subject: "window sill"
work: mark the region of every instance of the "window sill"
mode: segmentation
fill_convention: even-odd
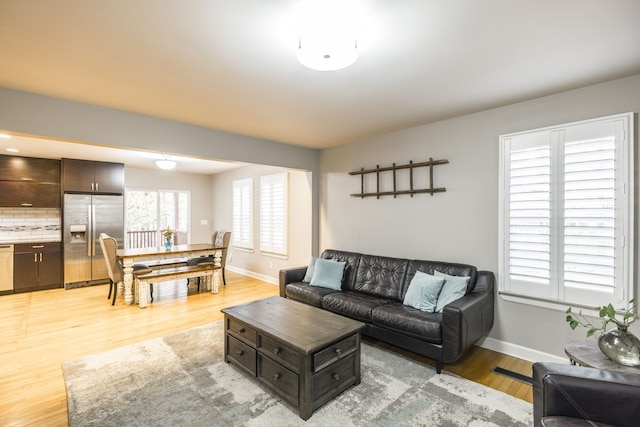
[[[535,307],[548,309],[556,311],[566,312],[566,311],[570,306],[574,312],[582,311],[582,314],[593,317],[599,317],[599,312],[592,307],[568,304],[568,303],[560,301],[547,300],[539,298],[525,296],[502,291],[497,292],[501,298],[506,301],[516,303],[523,304]]]

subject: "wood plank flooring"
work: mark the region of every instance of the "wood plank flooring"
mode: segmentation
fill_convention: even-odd
[[[65,387],[61,367],[62,362],[179,331],[223,319],[222,308],[279,294],[278,286],[227,271],[227,286],[221,286],[217,296],[207,292],[198,293],[193,285],[189,290],[183,282],[157,284],[154,294],[154,302],[146,309],[124,305],[121,295],[113,307],[107,299],[108,285],[101,285],[70,290],[59,289],[11,295],[0,296],[0,426],[64,426],[68,424]],[[458,363],[443,366],[445,370],[525,400],[532,402],[531,386],[490,371],[495,365],[527,375],[531,374],[531,363],[475,346],[473,351]],[[407,356],[433,366],[432,361],[405,351]],[[402,351],[394,347],[388,347],[393,351]]]

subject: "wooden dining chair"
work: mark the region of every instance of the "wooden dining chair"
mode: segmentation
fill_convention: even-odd
[[[107,298],[110,299],[113,291],[113,296],[112,305],[115,304],[118,283],[122,282],[124,277],[123,267],[118,260],[117,255],[118,244],[116,239],[104,233],[100,233],[99,240],[106,263],[110,281],[109,293]],[[134,281],[136,275],[148,273],[152,271],[149,267],[143,264],[134,264],[133,269]],[[150,284],[151,295],[153,295],[153,291],[152,284]]]

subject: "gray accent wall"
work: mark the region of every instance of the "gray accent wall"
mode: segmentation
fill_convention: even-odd
[[[499,135],[513,132],[622,113],[640,111],[640,74],[630,77],[563,93],[399,131],[351,144],[323,150],[321,164],[321,250],[331,248],[391,256],[469,263],[498,274],[498,189]],[[495,326],[484,346],[532,360],[563,358],[565,341],[585,339],[585,329],[573,331],[566,325],[564,310],[545,309],[507,301],[497,295]],[[360,191],[360,178],[347,172],[381,166],[425,161],[430,159],[447,159],[451,163],[434,167],[434,187],[446,187],[446,192],[428,195],[369,198],[363,199],[349,196]],[[639,231],[637,198],[638,186],[638,118],[636,113],[635,120],[636,189],[635,228]],[[640,336],[640,325],[636,324],[630,329]],[[387,178],[382,185],[390,186]],[[639,254],[636,241],[636,260]]]

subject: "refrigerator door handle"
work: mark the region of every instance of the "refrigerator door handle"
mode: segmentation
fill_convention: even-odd
[[[91,207],[91,256],[95,256],[96,252],[95,242],[96,238],[96,207],[92,202]]]
[[[91,251],[92,239],[93,241],[92,234],[92,208],[90,204],[88,207],[87,205],[87,220],[88,224],[87,229],[87,256],[91,256],[92,255]]]

